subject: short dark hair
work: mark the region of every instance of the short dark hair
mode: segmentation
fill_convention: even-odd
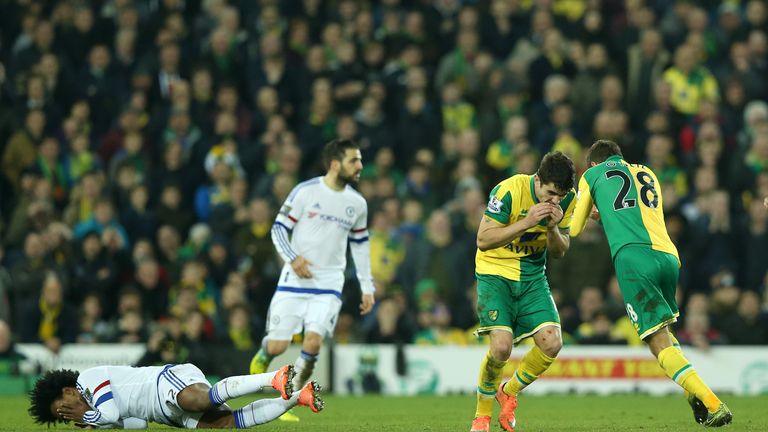
[[[345,154],[348,149],[359,149],[359,145],[354,141],[346,139],[334,139],[326,144],[323,150],[323,162],[326,169],[330,168],[331,161],[336,160],[341,162]]]
[[[29,392],[29,396],[31,404],[28,411],[36,423],[48,425],[62,421],[51,413],[51,404],[58,398],[62,397],[64,387],[76,387],[79,373],[75,371],[66,369],[61,370],[52,370],[45,373],[35,384],[34,388]]]
[[[616,155],[623,157],[620,147],[614,141],[601,139],[595,142],[590,148],[587,153],[587,164],[590,166],[593,162],[597,164],[602,163],[610,157]]]
[[[562,192],[568,192],[574,187],[575,181],[575,168],[572,160],[568,156],[558,151],[546,153],[540,164],[537,174],[542,184],[554,184],[557,189]]]

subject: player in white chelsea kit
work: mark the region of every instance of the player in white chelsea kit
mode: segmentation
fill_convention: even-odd
[[[315,382],[308,383],[301,391],[294,392],[292,382],[295,373],[291,364],[275,372],[226,378],[211,386],[201,371],[191,364],[151,367],[101,366],[84,370],[80,373],[69,370],[50,370],[38,380],[30,393],[31,405],[29,412],[39,424],[74,421],[80,427],[131,429],[145,429],[150,421],[182,428],[244,428],[272,421],[295,405],[308,406],[314,413],[323,409],[323,402],[318,395],[320,388]],[[281,398],[259,400],[233,411],[224,403],[229,399],[253,393],[269,386],[280,392]]]
[[[361,314],[370,312],[374,304],[374,288],[370,265],[370,249],[368,241],[366,200],[349,185],[358,182],[363,165],[358,145],[351,140],[333,140],[324,147],[323,157],[327,170],[326,175],[305,181],[294,188],[281,208],[272,228],[272,240],[285,265],[271,302],[267,319],[267,332],[260,349],[252,359],[250,373],[262,373],[267,369],[272,359],[286,350],[294,334],[305,331],[301,354],[295,363],[297,377],[296,386],[301,387],[310,377],[324,338],[332,336],[340,309],[348,243],[355,263],[362,294]]]

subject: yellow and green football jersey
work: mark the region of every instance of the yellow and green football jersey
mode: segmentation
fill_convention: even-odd
[[[485,251],[478,250],[476,254],[476,273],[487,275],[498,275],[513,281],[533,280],[544,275],[546,262],[547,224],[546,219],[505,246]],[[539,202],[534,191],[534,176],[519,174],[502,181],[490,193],[488,206],[485,212],[485,216],[502,225],[509,225],[526,217],[529,208]],[[571,190],[562,200],[560,204],[564,215],[558,226],[562,229],[569,229],[575,205],[575,190]]]
[[[719,91],[717,81],[713,75],[704,67],[698,67],[693,70],[689,74],[685,74],[676,67],[671,67],[663,73],[663,79],[669,83],[671,87],[671,103],[676,109],[684,114],[693,115],[697,113],[701,101],[706,99],[714,101],[719,101]]]
[[[643,165],[628,163],[617,155],[609,158],[604,162],[592,167],[585,172],[580,180],[578,198],[571,231],[573,237],[581,233],[591,212],[593,203],[600,213],[600,219],[608,239],[612,255],[614,259],[619,250],[626,245],[635,244],[647,245],[655,250],[672,254],[679,259],[679,255],[666,230],[663,211],[663,201],[658,179],[651,169]]]

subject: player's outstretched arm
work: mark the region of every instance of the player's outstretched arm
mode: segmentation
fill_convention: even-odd
[[[593,202],[588,184],[583,175],[579,183],[579,191],[577,197],[577,201],[572,220],[570,230],[570,236],[575,237],[581,234],[585,228],[586,224],[592,213],[593,209]]]

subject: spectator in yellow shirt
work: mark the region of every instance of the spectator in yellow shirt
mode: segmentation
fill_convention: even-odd
[[[717,83],[714,77],[707,68],[698,64],[694,48],[688,45],[682,45],[675,51],[674,65],[665,71],[663,79],[671,85],[671,103],[674,108],[683,114],[692,115],[698,112],[700,101],[706,99],[719,100],[719,91]]]
[[[528,123],[526,118],[521,116],[513,116],[508,119],[505,124],[503,136],[491,144],[486,154],[486,163],[492,168],[509,176],[514,174],[517,157],[531,148],[530,144],[527,137],[528,131]]]

